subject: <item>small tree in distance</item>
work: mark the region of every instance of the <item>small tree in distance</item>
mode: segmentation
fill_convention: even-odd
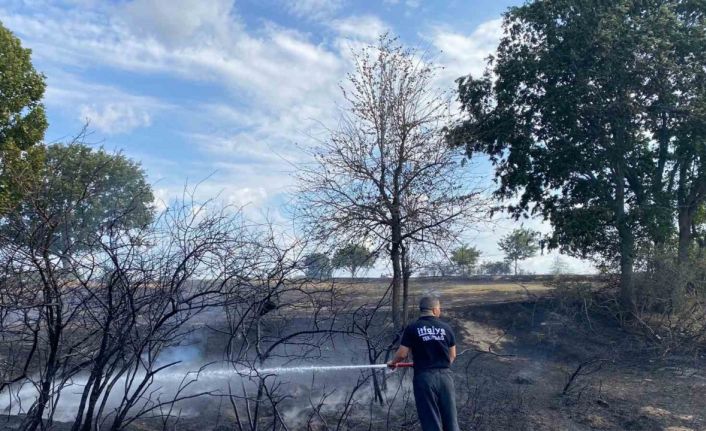
[[[495,262],[485,262],[480,266],[481,273],[488,275],[506,275],[511,273],[510,263],[507,261],[497,261]]]
[[[470,246],[464,244],[452,251],[451,261],[457,266],[461,273],[461,274],[466,276],[470,274],[477,263],[481,254],[481,253],[476,247]]]
[[[515,230],[501,239],[498,244],[499,248],[505,252],[506,259],[514,264],[514,275],[518,275],[518,261],[526,259],[535,256],[539,248],[537,241],[539,234],[538,232],[523,228]]]
[[[355,244],[349,244],[337,250],[331,262],[332,267],[336,269],[344,268],[350,272],[352,278],[355,278],[357,273],[361,269],[370,269],[374,264],[377,257],[363,245]]]
[[[453,264],[451,264],[446,261],[433,261],[424,267],[423,271],[425,275],[436,277],[436,276],[443,277],[449,276],[454,274],[455,269]]]
[[[568,272],[569,268],[568,264],[559,256],[556,256],[553,261],[551,269],[551,273],[556,276],[565,274]]]
[[[318,280],[322,280],[330,278],[333,270],[330,259],[326,254],[320,253],[312,253],[304,257],[303,262],[304,271],[307,278]]]

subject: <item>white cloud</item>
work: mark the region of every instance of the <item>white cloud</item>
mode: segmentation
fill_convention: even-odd
[[[143,110],[137,107],[124,104],[114,103],[109,103],[103,106],[91,105],[82,105],[80,109],[80,119],[86,121],[90,127],[106,133],[112,134],[129,132],[137,128],[142,127],[149,126],[151,122],[149,114]]]
[[[284,222],[282,215],[283,209],[273,205],[273,200],[282,194],[290,191],[291,179],[286,173],[268,169],[259,164],[238,164],[227,162],[212,162],[205,165],[195,162],[182,166],[179,177],[163,178],[155,194],[158,208],[163,209],[175,201],[179,201],[184,195],[185,190],[196,202],[205,202],[210,200],[225,205],[231,205],[237,208],[243,208],[249,219],[262,221],[263,211],[270,211],[270,215]]]
[[[365,15],[361,16],[353,16],[342,19],[335,20],[331,23],[331,27],[340,35],[344,37],[354,38],[366,40],[375,40],[381,34],[390,30],[389,26],[376,16],[370,15]]]
[[[230,27],[238,25],[234,13],[232,0],[172,0],[168,1],[158,0],[135,0],[121,6],[122,17],[130,24],[131,29],[153,37],[169,46],[179,46],[194,38],[198,38],[205,42],[212,40],[217,40],[230,31]]]
[[[189,139],[212,156],[224,160],[240,164],[244,163],[269,164],[272,170],[292,170],[291,164],[299,162],[306,157],[298,144],[313,139],[325,130],[324,124],[332,125],[336,120],[337,111],[334,102],[337,93],[330,95],[330,99],[313,100],[293,106],[292,109],[273,109],[268,107],[256,106],[245,109],[224,104],[208,104],[199,106],[196,114],[209,131],[188,133]]]
[[[404,4],[407,8],[414,9],[418,8],[422,4],[422,0],[405,0]],[[391,5],[395,5],[400,4],[400,0],[383,0],[383,3],[386,4]]]
[[[160,212],[166,209],[168,205],[170,197],[169,190],[163,187],[153,188],[154,203],[156,210]]]
[[[198,181],[187,181],[157,188],[153,190],[155,208],[159,211],[163,211],[174,204],[179,205],[186,201],[192,201],[199,204],[210,202],[217,206],[228,206],[240,210],[252,221],[264,221],[262,209],[271,195],[267,188],[262,186],[240,186],[236,184],[223,183],[228,179],[228,175],[215,175],[207,179]],[[285,222],[280,213],[269,213],[273,220]]]
[[[339,81],[345,73],[345,64],[337,51],[310,41],[307,35],[268,23],[255,31],[246,31],[228,1],[206,2],[182,0],[176,5],[154,0],[137,0],[118,7],[99,10],[76,9],[70,13],[47,4],[34,14],[16,13],[0,10],[4,22],[21,36],[25,44],[33,49],[35,57],[59,70],[67,68],[106,67],[139,74],[162,74],[192,81],[208,81],[227,90],[225,98],[232,97],[240,118],[230,117],[226,123],[212,124],[206,134],[218,136],[220,145],[227,139],[229,146],[202,145],[203,139],[196,142],[214,155],[216,147],[224,151],[218,157],[241,157],[241,151],[271,150],[307,138],[304,132],[316,121],[328,122],[334,113]],[[64,78],[50,74],[48,100],[55,102],[60,98],[71,103],[53,103],[61,109],[75,109],[74,117],[90,117],[93,125],[109,133],[123,132],[154,123],[158,103],[146,97],[132,98],[84,85],[68,89]],[[208,121],[200,112],[193,112],[193,117]],[[179,108],[183,111],[194,108]]]
[[[343,0],[282,0],[287,10],[294,16],[318,20],[328,18],[332,16],[342,8],[343,4]]]
[[[194,106],[163,106],[149,97],[137,97],[87,85],[79,86],[76,80],[50,79],[48,95],[53,107],[65,106],[80,110],[74,115],[90,117],[92,126],[109,133],[116,133],[158,122],[160,111],[169,110],[170,126],[186,137],[200,160],[181,164],[175,169],[166,169],[153,160],[145,159],[153,180],[157,180],[164,192],[162,197],[179,195],[187,178],[199,182],[198,193],[203,199],[215,197],[238,206],[246,204],[251,208],[260,208],[292,184],[288,174],[292,169],[288,163],[303,157],[293,143],[307,139],[307,132],[320,121],[327,123],[335,114],[335,101],[339,94],[337,84],[344,74],[344,65],[337,51],[310,41],[307,35],[268,23],[254,31],[247,31],[231,9],[226,13],[225,2],[211,9],[197,9],[197,17],[182,17],[192,11],[186,6],[164,11],[156,2],[139,0],[117,9],[118,17],[109,17],[104,9],[102,15],[58,12],[39,15],[9,15],[11,29],[15,29],[42,60],[61,70],[67,65],[81,69],[86,66],[111,68],[138,74],[161,74],[189,81],[207,81],[225,90],[217,103],[205,104],[197,100]],[[148,26],[154,20],[154,29]]]
[[[263,205],[268,196],[268,192],[265,187],[245,187],[237,189],[224,190],[222,195],[224,200],[228,205],[232,205],[239,208],[242,207],[251,207],[259,210]]]
[[[24,42],[34,50],[34,55],[45,61],[82,68],[101,65],[132,72],[170,74],[194,81],[209,80],[232,90],[235,94],[258,98],[258,103],[271,104],[287,107],[333,88],[342,72],[337,55],[324,47],[310,42],[305,34],[268,24],[256,32],[246,32],[236,20],[221,17],[212,10],[200,14],[198,19],[187,18],[192,12],[187,9],[173,8],[169,15],[160,15],[161,10],[151,2],[133,3],[126,5],[123,13],[111,18],[109,14],[113,10],[105,10],[102,14],[77,11],[68,15],[66,11],[49,9],[47,14],[26,15],[14,14],[0,10],[4,22],[21,36]],[[170,24],[157,25],[151,33],[131,21],[133,13],[128,12],[132,6],[152,10],[142,19],[168,22],[189,23],[184,31]]]
[[[79,112],[68,112],[78,120],[89,123],[89,129],[96,130],[109,134],[127,133],[141,127],[146,127],[152,125],[153,115],[175,107],[150,97],[134,95],[116,87],[88,82],[72,75],[57,71],[49,74],[46,95],[46,102],[49,108],[64,111],[75,109]]]
[[[458,77],[470,74],[477,77],[483,73],[488,55],[494,52],[502,35],[502,19],[496,19],[481,24],[469,35],[464,34],[437,27],[429,38],[434,47],[441,51],[439,61],[445,68],[441,78],[451,82]]]

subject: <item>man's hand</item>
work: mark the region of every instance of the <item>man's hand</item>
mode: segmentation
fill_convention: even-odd
[[[409,354],[409,348],[401,345],[396,352],[394,357],[388,363],[387,361],[387,366],[394,369],[396,364],[405,360]]]

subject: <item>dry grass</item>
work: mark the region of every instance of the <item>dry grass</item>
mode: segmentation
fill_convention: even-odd
[[[511,283],[505,282],[479,284],[470,282],[468,283],[449,283],[443,286],[444,292],[450,294],[459,293],[484,294],[489,292],[508,293],[515,293],[520,294],[528,292],[537,293],[546,292],[553,289],[541,283]]]
[[[547,295],[554,289],[540,282],[510,282],[506,281],[490,282],[482,282],[467,280],[441,280],[437,281],[426,279],[419,280],[410,279],[410,303],[415,304],[419,297],[429,294],[439,296],[446,305],[452,307],[475,304],[522,301]],[[390,279],[382,279],[374,281],[368,279],[359,281],[350,280],[336,280],[338,290],[349,295],[368,299],[377,298],[389,288]]]

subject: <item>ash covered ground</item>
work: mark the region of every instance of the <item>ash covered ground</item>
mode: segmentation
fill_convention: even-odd
[[[559,306],[553,290],[541,284],[438,282],[413,283],[415,296],[433,291],[443,299],[445,317],[457,331],[460,356],[454,367],[461,426],[463,430],[701,430],[706,428],[706,376],[703,357],[657,354],[642,338],[622,331],[615,321],[599,315],[578,315],[573,309]],[[223,430],[252,428],[247,415],[255,415],[258,380],[246,375],[248,368],[225,360],[224,349],[241,347],[226,332],[226,320],[221,312],[213,310],[194,321],[187,341],[162,352],[162,363],[180,362],[155,377],[154,389],[167,398],[177,393],[200,395],[169,406],[174,417],[166,421],[159,417],[144,416],[130,425],[129,429]],[[344,371],[289,373],[266,376],[260,390],[272,391],[277,409],[261,406],[260,419],[263,423],[283,423],[290,429],[406,430],[418,429],[411,392],[411,371],[380,371],[373,382],[371,371],[349,370]],[[312,338],[301,344],[284,344],[275,350],[264,365],[273,366],[369,364],[369,347],[363,338],[343,333],[324,338]],[[311,315],[291,311],[285,317],[271,319],[259,330],[270,335],[309,330]],[[57,406],[53,429],[68,429],[81,391],[64,391]],[[11,404],[6,396],[0,403],[5,415],[0,420],[1,429],[16,429],[20,422],[12,410],[33,396],[32,388],[27,386]],[[368,304],[365,299],[377,296],[385,284],[368,282],[348,285],[346,301]],[[356,317],[354,312],[330,326],[342,330]],[[80,388],[80,378],[73,382]]]

